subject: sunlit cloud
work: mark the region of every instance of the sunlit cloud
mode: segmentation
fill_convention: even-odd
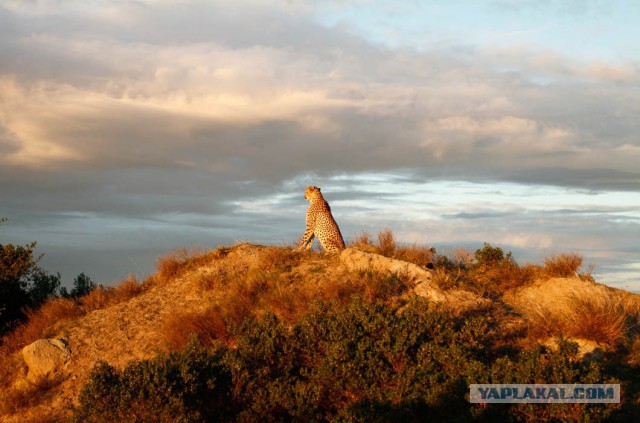
[[[48,237],[43,244],[55,250],[60,232],[29,231],[25,228],[64,227],[66,244],[85,235],[87,243],[97,243],[105,227],[117,228],[113,246],[134,227],[143,228],[147,243],[168,246],[195,239],[229,241],[236,237],[263,242],[296,238],[305,206],[298,196],[305,185],[324,183],[337,196],[332,205],[342,212],[346,233],[391,226],[405,242],[466,243],[495,242],[533,251],[532,260],[550,251],[583,247],[591,257],[608,257],[630,249],[629,238],[636,234],[640,157],[640,68],[632,50],[620,50],[632,28],[615,9],[601,15],[623,20],[619,30],[607,21],[597,34],[593,56],[567,45],[598,19],[597,7],[571,10],[537,4],[464,2],[456,14],[445,4],[354,2],[172,1],[6,1],[0,7],[0,197],[4,199],[0,213],[18,224],[24,239]],[[560,37],[564,15],[577,21],[566,38]],[[604,54],[607,43],[618,47],[616,59]],[[514,17],[531,17],[531,22],[514,28]],[[467,23],[483,16],[477,30]]]

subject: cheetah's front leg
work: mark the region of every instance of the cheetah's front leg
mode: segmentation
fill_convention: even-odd
[[[300,246],[299,244],[298,251],[299,251],[305,248],[305,246],[308,251],[311,247],[315,236],[312,228],[307,228],[304,235],[302,236]]]

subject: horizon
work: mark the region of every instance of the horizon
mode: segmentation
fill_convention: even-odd
[[[640,104],[640,4],[630,1],[462,1],[449,2],[325,1],[135,1],[55,2],[8,0],[0,6],[0,215],[9,219],[0,228],[0,244],[37,242],[43,269],[60,273],[66,287],[82,271],[98,283],[111,285],[135,273],[140,279],[154,270],[156,257],[181,247],[229,245],[239,240],[265,244],[290,245],[304,233],[306,207],[303,192],[307,185],[320,186],[347,241],[360,233],[392,229],[398,242],[435,246],[441,253],[457,247],[480,248],[485,242],[512,252],[518,261],[536,263],[556,253],[578,253],[595,266],[596,282],[640,293]]]

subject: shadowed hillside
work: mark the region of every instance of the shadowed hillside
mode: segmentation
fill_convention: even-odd
[[[427,247],[397,247],[390,232],[382,231],[376,243],[365,233],[339,256],[313,252],[298,253],[290,248],[241,244],[208,251],[180,252],[158,259],[157,272],[141,283],[132,278],[111,289],[100,288],[79,299],[57,299],[30,313],[28,322],[3,338],[0,350],[0,410],[3,421],[54,421],[74,418],[88,421],[156,419],[173,422],[179,415],[189,421],[226,420],[257,421],[267,417],[277,420],[343,420],[358,421],[419,420],[425,417],[450,421],[510,419],[520,421],[591,418],[624,421],[638,411],[640,344],[637,332],[640,296],[595,283],[588,274],[580,274],[581,258],[572,254],[550,257],[543,266],[517,264],[510,254],[489,245],[473,253],[461,250],[447,256]],[[623,405],[495,405],[480,407],[468,403],[468,383],[622,383]],[[62,339],[68,353],[55,369],[40,373],[25,362],[21,349],[41,338]]]

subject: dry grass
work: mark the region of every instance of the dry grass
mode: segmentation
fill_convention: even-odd
[[[145,291],[145,287],[139,283],[134,275],[130,275],[127,279],[123,280],[119,285],[112,289],[114,299],[114,303],[122,302],[138,296]]]
[[[193,247],[192,249],[180,248],[166,255],[159,257],[156,262],[156,267],[157,273],[147,280],[147,284],[161,284],[166,283],[187,272],[211,263],[223,253],[220,249],[210,251],[200,247]]]
[[[201,313],[184,313],[172,317],[164,323],[163,331],[165,338],[169,345],[171,350],[175,351],[180,350],[195,336],[202,345],[207,345],[218,339],[226,340],[229,334],[226,323],[220,311],[211,309]]]
[[[378,233],[378,245],[379,253],[384,256],[389,257],[393,257],[396,251],[396,244],[393,233],[390,229],[384,229]]]
[[[350,278],[346,278],[342,279],[328,279],[324,281],[320,289],[310,289],[309,296],[311,298],[323,301],[335,301],[341,304],[345,304],[355,295],[361,295],[363,292],[363,285],[359,282],[361,281]]]
[[[431,247],[420,246],[416,244],[408,246],[400,246],[396,248],[395,258],[413,263],[423,267],[425,267],[434,263],[436,254],[435,249]]]
[[[373,300],[388,300],[395,296],[399,296],[408,289],[409,283],[406,279],[375,274],[347,275],[339,278],[334,272],[339,258],[315,252],[298,252],[288,247],[256,246],[249,248],[239,245],[227,250],[193,276],[198,287],[206,291],[213,290],[223,299],[216,307],[214,314],[201,315],[187,314],[178,316],[167,324],[168,342],[175,348],[188,340],[188,332],[193,332],[201,339],[209,339],[202,327],[215,322],[215,336],[221,336],[221,322],[233,326],[241,325],[248,318],[259,317],[267,311],[276,315],[283,321],[292,324],[301,318],[316,300],[346,302],[355,294]],[[174,329],[182,326],[193,329],[185,330]],[[424,256],[428,250],[419,252]]]
[[[0,413],[5,414],[15,414],[26,408],[32,407],[41,403],[44,396],[53,388],[59,385],[63,381],[60,376],[44,376],[34,381],[30,381],[24,380],[20,383],[4,391],[2,396],[0,396]]]
[[[356,236],[349,246],[367,252],[379,254],[384,256],[406,261],[422,266],[426,266],[434,262],[436,258],[436,253],[434,248],[420,245],[416,243],[409,245],[400,245],[395,241],[395,237],[393,233],[390,229],[384,229],[377,234],[377,243],[374,243],[372,235],[367,232],[363,232]]]
[[[118,286],[107,288],[100,286],[89,292],[86,296],[82,297],[77,300],[84,315],[92,311],[102,309],[128,300],[141,294],[146,288],[144,284],[138,283],[134,275],[129,275],[129,277],[121,282]]]
[[[11,354],[3,347],[0,351],[0,393],[8,392],[15,381],[19,377],[27,376],[27,367],[22,357],[17,354]],[[3,395],[0,395],[0,409],[5,409]],[[14,401],[9,401],[9,404]]]
[[[313,292],[303,285],[280,279],[273,287],[265,292],[260,301],[263,307],[273,313],[284,322],[291,323],[298,321],[304,313],[308,310],[312,300]]]
[[[578,276],[578,272],[583,263],[583,258],[579,255],[575,253],[571,253],[567,254],[558,254],[544,259],[545,271],[548,277],[571,277]]]
[[[443,290],[447,290],[455,288],[459,286],[463,281],[463,273],[461,269],[457,269],[456,271],[451,270],[438,266],[432,271],[433,281],[439,288]]]
[[[616,347],[632,336],[637,326],[638,318],[638,312],[633,307],[629,307],[624,298],[603,287],[595,288],[571,286],[561,293],[548,292],[555,298],[540,298],[538,302],[528,301],[524,308],[524,317],[529,321],[529,335],[534,338],[540,338],[557,335],[591,340],[601,344]]]
[[[503,261],[488,267],[471,268],[466,274],[465,279],[466,287],[475,292],[481,295],[496,295],[500,296],[510,290],[528,285],[535,280],[535,273],[532,267],[520,267],[515,263],[508,261]]]
[[[584,292],[576,292],[570,298],[570,307],[567,311],[563,324],[567,332],[576,337],[580,338],[589,339],[612,346],[619,345],[636,323],[637,317],[626,309],[622,301],[617,297],[608,295],[596,297],[587,297]]]
[[[26,322],[20,325],[13,331],[3,337],[2,342],[2,354],[14,352],[39,339],[53,335],[59,322],[81,316],[83,313],[73,300],[57,298],[49,301],[44,304],[37,310],[28,310],[26,314],[28,319]]]
[[[350,243],[350,246],[355,247],[371,247],[374,245],[371,234],[365,231],[364,231],[357,235],[356,235],[352,243]]]

